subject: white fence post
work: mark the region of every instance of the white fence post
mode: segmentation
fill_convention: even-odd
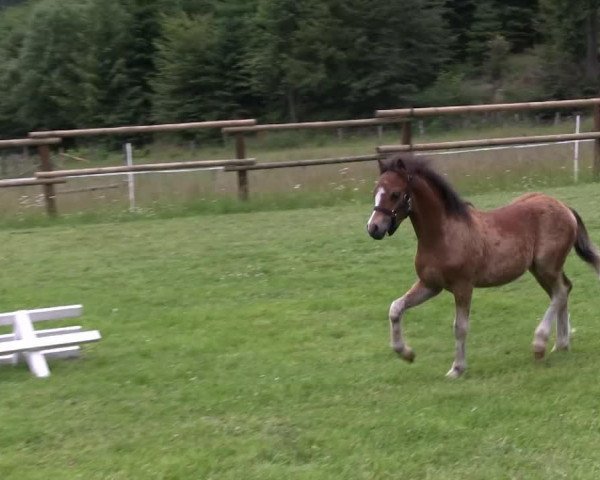
[[[574,143],[573,171],[574,181],[578,183],[579,163],[579,142],[577,139]],[[575,133],[580,133],[580,123],[581,117],[578,113],[576,116],[576,122]]]
[[[135,176],[133,172],[128,172],[128,184],[129,206],[129,211],[134,212],[136,208],[135,203]],[[133,166],[132,147],[131,143],[126,143],[125,146],[126,161],[126,165],[129,167]]]

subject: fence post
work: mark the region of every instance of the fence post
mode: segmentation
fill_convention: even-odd
[[[594,139],[594,147],[593,172],[593,177],[596,181],[600,179],[600,139]],[[600,131],[600,105],[597,104],[593,106],[593,113],[594,131]]]
[[[56,197],[54,184],[49,183],[42,186],[45,200],[46,210],[49,217],[57,217]],[[48,145],[40,145],[38,148],[38,152],[40,159],[40,171],[52,171],[53,167],[50,155],[50,149]]]
[[[238,177],[238,194],[239,200],[243,201],[247,201],[249,197],[248,177],[248,173],[246,169],[241,169],[237,171]],[[238,133],[235,135],[236,153],[236,159],[245,159],[246,157],[245,137],[243,133]]]
[[[129,207],[129,211],[132,213],[136,211],[135,192],[135,176],[133,172],[129,172],[127,176],[128,189]],[[132,167],[133,163],[132,144],[129,142],[127,142],[124,147],[125,153],[125,163],[128,167]]]
[[[401,143],[405,145],[412,145],[412,120],[408,119],[402,123],[402,130]]]

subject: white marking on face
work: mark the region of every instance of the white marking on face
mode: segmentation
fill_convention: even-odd
[[[380,203],[385,193],[385,191],[383,187],[379,187],[377,191],[375,197],[375,201],[374,206],[376,207],[380,206]],[[374,210],[373,212],[369,219],[367,226],[368,227],[370,226],[373,220],[374,216],[376,212]]]

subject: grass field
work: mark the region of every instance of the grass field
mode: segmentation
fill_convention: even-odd
[[[548,304],[544,294],[529,276],[503,288],[477,291],[474,297],[466,377],[454,382],[443,377],[453,358],[452,301],[448,293],[406,314],[406,335],[417,354],[415,365],[402,364],[388,348],[387,306],[412,284],[415,241],[410,225],[403,225],[394,237],[377,243],[366,235],[364,226],[372,207],[366,202],[349,206],[92,224],[64,223],[55,226],[0,229],[2,310],[84,303],[83,326],[101,330],[103,341],[86,347],[83,360],[53,362],[49,380],[33,379],[24,366],[0,369],[0,479],[278,479],[597,479],[600,475],[600,428],[598,366],[600,362],[600,283],[588,267],[572,255],[566,269],[575,286],[571,299],[572,324],[575,329],[572,353],[551,355],[544,363],[534,364],[530,350],[533,330]],[[595,241],[600,244],[600,198],[597,184],[546,190],[578,209]],[[470,197],[478,207],[487,208],[505,203],[513,194],[496,193]]]

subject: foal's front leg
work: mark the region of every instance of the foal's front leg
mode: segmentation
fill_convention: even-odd
[[[446,376],[453,379],[461,376],[464,372],[466,368],[466,340],[469,324],[470,307],[473,287],[469,286],[465,286],[453,290],[455,300],[456,314],[454,322],[454,330],[456,341],[456,346],[455,359],[451,367]]]
[[[404,312],[410,308],[416,306],[437,295],[442,289],[429,288],[419,280],[411,288],[405,295],[392,302],[389,312],[390,327],[391,345],[395,352],[399,354],[403,359],[409,362],[413,362],[415,355],[412,349],[404,342],[402,334],[401,322]]]

